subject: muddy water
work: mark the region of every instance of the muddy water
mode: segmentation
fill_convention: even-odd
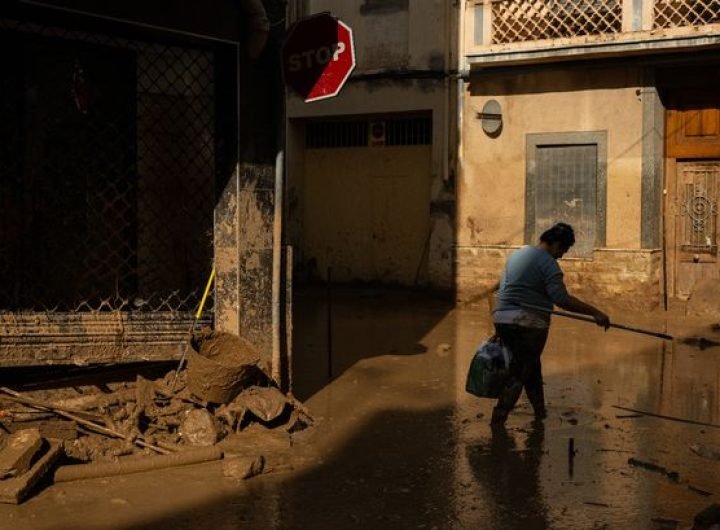
[[[487,313],[481,310],[452,310],[439,302],[400,292],[348,291],[333,293],[332,382],[328,385],[327,320],[323,297],[305,294],[298,303],[295,388],[321,422],[314,432],[297,437],[294,471],[269,475],[240,484],[224,479],[217,464],[53,486],[20,507],[0,506],[0,528],[201,528],[342,529],[346,528],[505,529],[664,528],[652,519],[678,520],[677,528],[690,528],[693,514],[720,497],[720,463],[695,456],[688,447],[695,443],[720,446],[720,429],[676,423],[649,417],[631,418],[614,404],[720,425],[720,349],[701,350],[617,331],[604,332],[585,323],[556,319],[543,360],[550,417],[541,425],[534,423],[524,397],[505,429],[492,431],[487,423],[492,403],[469,396],[463,390],[466,369],[475,344],[488,333]],[[701,331],[712,338],[705,323],[632,314],[613,315],[617,320],[679,335]],[[630,456],[679,473],[679,481],[627,464]],[[570,438],[577,452],[571,462],[567,456]],[[713,493],[705,497],[688,486]]]

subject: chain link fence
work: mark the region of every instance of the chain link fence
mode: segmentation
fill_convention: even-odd
[[[89,312],[128,311],[153,312],[192,311],[197,305],[211,268],[213,249],[213,213],[216,196],[216,167],[227,167],[218,145],[234,141],[218,134],[217,115],[236,111],[216,99],[218,55],[214,46],[189,46],[96,33],[0,18],[0,57],[3,70],[0,80],[0,311]],[[234,73],[234,65],[221,70]]]

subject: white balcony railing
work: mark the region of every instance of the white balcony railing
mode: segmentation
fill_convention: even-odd
[[[492,43],[497,44],[604,34],[622,32],[622,0],[537,0],[533,1],[519,0],[499,0],[492,2]]]
[[[655,0],[653,10],[653,29],[682,27],[689,26],[699,26],[720,23],[720,0]]]
[[[720,33],[720,0],[475,0],[468,3],[472,10],[467,18],[468,52],[482,48],[505,47],[515,44],[529,46],[545,46],[562,40],[615,39],[626,40],[631,34],[645,32],[650,40],[678,32],[695,31],[704,26],[703,32]],[[655,34],[655,29],[664,32]]]

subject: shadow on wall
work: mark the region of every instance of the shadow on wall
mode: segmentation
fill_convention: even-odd
[[[425,353],[427,348],[421,341],[453,308],[451,301],[433,297],[430,293],[403,288],[373,287],[352,287],[335,285],[328,291],[327,286],[313,286],[295,290],[294,313],[293,364],[293,392],[300,400],[306,400],[362,359],[385,355],[415,355]]]

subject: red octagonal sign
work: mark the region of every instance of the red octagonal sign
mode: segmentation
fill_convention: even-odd
[[[286,83],[291,87],[307,102],[328,98],[337,95],[355,66],[355,55],[352,32],[348,26],[332,15],[325,13],[300,20],[289,32],[283,50],[284,74]]]

